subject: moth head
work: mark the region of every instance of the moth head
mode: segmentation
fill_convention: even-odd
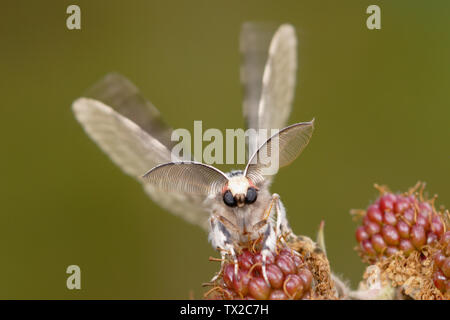
[[[230,207],[236,207],[236,206],[240,208],[247,204],[251,204],[255,202],[257,198],[258,188],[246,177],[242,175],[238,175],[236,176],[230,177],[228,181],[224,187],[222,193],[223,200],[226,205]]]

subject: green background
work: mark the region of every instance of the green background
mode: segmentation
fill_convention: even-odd
[[[404,191],[419,180],[427,181],[430,194],[439,193],[438,204],[450,205],[449,185],[450,49],[450,2],[446,1],[171,1],[92,1],[2,1],[0,25],[1,116],[0,201],[0,298],[50,299],[101,298],[188,298],[191,291],[197,299],[202,293],[201,283],[210,279],[219,266],[207,258],[217,255],[208,242],[206,233],[161,209],[146,196],[138,183],[121,172],[85,134],[73,116],[70,106],[89,86],[110,71],[117,71],[131,79],[160,110],[167,121],[175,128],[192,128],[193,120],[203,120],[203,128],[236,128],[242,126],[238,39],[241,24],[245,21],[291,22],[296,28],[299,41],[299,73],[291,123],[316,119],[316,129],[311,142],[301,157],[290,166],[281,170],[271,190],[282,196],[294,232],[314,237],[321,219],[325,219],[327,248],[334,271],[345,276],[355,287],[364,269],[355,251],[354,224],[349,214],[349,209],[365,207],[378,195],[372,183],[388,184],[394,190]],[[66,27],[66,9],[71,3],[81,6],[82,30],[69,31]],[[82,271],[82,290],[66,289],[66,266],[78,264]],[[366,29],[366,6],[377,3],[381,8],[382,30]]]

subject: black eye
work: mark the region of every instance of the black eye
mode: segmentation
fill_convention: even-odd
[[[250,204],[256,201],[257,197],[257,192],[255,188],[248,188],[247,193],[245,198],[245,202],[248,204]]]
[[[237,205],[236,201],[231,192],[231,191],[228,190],[224,193],[223,197],[224,203],[228,206],[233,207]]]

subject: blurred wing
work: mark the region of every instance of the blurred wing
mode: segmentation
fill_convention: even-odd
[[[197,162],[174,162],[163,164],[152,169],[143,176],[143,179],[161,191],[173,193],[186,193],[192,195],[198,196],[204,200],[210,195],[214,195],[220,192],[227,182],[228,180],[227,176],[219,170],[211,166]]]
[[[272,158],[278,155],[278,165],[277,169],[288,165],[292,162],[299,156],[308,143],[312,135],[314,125],[314,121],[311,122],[299,123],[286,127],[270,138],[254,153],[246,167],[244,174],[247,177],[256,185],[263,183],[266,180],[271,178],[276,172],[266,173],[270,170],[266,170],[274,163]],[[264,154],[265,159],[263,159],[262,154]],[[279,151],[275,154],[275,150]],[[270,158],[270,162],[266,160]]]
[[[124,117],[129,119],[138,125],[138,126],[170,149],[175,143],[171,139],[172,128],[165,123],[162,118],[158,109],[141,94],[135,85],[122,75],[115,73],[110,73],[95,84],[85,93],[85,97],[93,98],[102,102]]]
[[[109,74],[86,93],[87,95],[96,99],[82,97],[76,100],[72,106],[75,116],[86,132],[111,159],[117,165],[126,173],[141,181],[145,190],[153,200],[168,211],[180,216],[193,224],[199,224],[206,228],[209,214],[203,207],[199,199],[181,194],[162,193],[142,180],[141,176],[151,168],[164,163],[172,161],[171,156],[171,143],[170,138],[172,130],[162,120],[157,109],[149,102],[144,99],[134,85],[122,76],[115,74]]]
[[[245,23],[242,28],[240,43],[242,57],[241,80],[244,87],[244,115],[248,128],[259,129],[280,129],[284,127],[291,111],[295,88],[297,65],[297,41],[294,28],[288,24],[281,25],[273,35],[272,29],[265,24]]]
[[[270,43],[273,36],[276,30],[275,26],[269,24],[263,23],[246,22],[242,26],[240,37],[240,45],[241,61],[240,76],[244,91],[243,112],[247,128],[258,129],[258,114],[259,104],[261,97],[263,75],[268,56]]]
[[[111,159],[117,165],[126,173],[135,177],[139,177],[149,169],[159,164],[171,161],[171,155],[170,151],[166,146],[143,130],[134,122],[118,113],[110,107],[97,100],[82,97],[76,100],[73,104],[73,110],[77,119],[82,125],[86,132]]]

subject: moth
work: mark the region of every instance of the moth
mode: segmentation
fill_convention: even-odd
[[[223,259],[228,255],[235,261],[235,272],[237,273],[236,251],[242,244],[251,240],[262,239],[263,275],[267,281],[265,265],[268,256],[275,251],[277,241],[291,233],[284,207],[278,194],[273,194],[268,190],[275,173],[266,173],[267,163],[261,160],[261,152],[277,156],[279,168],[288,165],[298,157],[310,140],[313,130],[313,121],[293,124],[286,127],[286,123],[291,111],[295,88],[297,67],[297,41],[294,28],[287,23],[274,30],[266,25],[254,23],[244,23],[240,37],[240,49],[242,57],[241,80],[244,90],[243,112],[248,129],[280,129],[266,140],[257,142],[258,147],[243,170],[236,170],[225,173],[210,165],[197,162],[173,159],[171,150],[175,143],[171,138],[172,129],[162,119],[159,112],[139,91],[130,81],[118,74],[109,74],[87,91],[84,97],[77,99],[72,106],[75,116],[86,132],[98,145],[123,171],[139,180],[150,197],[162,207],[194,224],[198,224],[209,231],[209,239],[213,246],[220,251]]]

